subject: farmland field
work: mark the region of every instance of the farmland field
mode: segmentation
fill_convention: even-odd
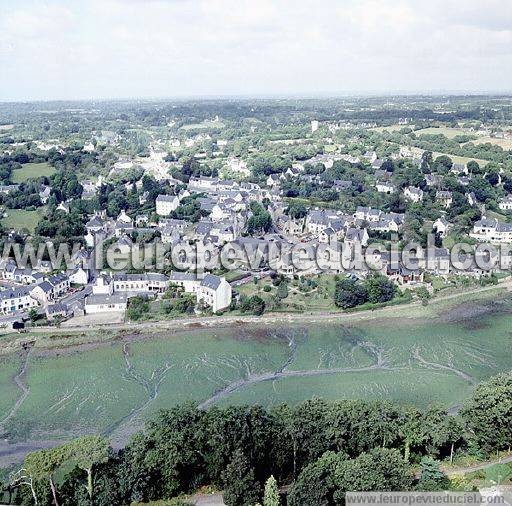
[[[454,163],[461,164],[466,164],[470,161],[473,160],[479,163],[480,166],[482,167],[486,166],[489,162],[490,161],[476,158],[460,156],[447,153],[434,152],[433,154],[434,158],[438,157],[439,156],[445,155],[451,158]]]
[[[472,132],[470,132],[461,128],[441,127],[430,127],[425,129],[417,130],[414,132],[417,136],[422,135],[443,135],[449,139],[453,139],[455,137],[459,135],[472,135]]]
[[[499,146],[504,150],[512,150],[512,139],[504,139],[489,137],[480,137],[476,140],[470,142],[472,142],[477,145],[480,144],[484,144],[488,143]]]
[[[223,128],[225,124],[220,121],[208,120],[204,120],[203,122],[184,125],[179,128],[186,131],[190,130],[199,129],[219,128]]]
[[[100,432],[109,436],[114,443],[121,444],[135,430],[141,427],[145,418],[156,410],[186,401],[193,401],[204,407],[234,403],[260,403],[268,405],[284,402],[298,402],[316,395],[331,399],[347,398],[390,399],[423,407],[433,403],[448,407],[458,405],[470,394],[476,383],[501,371],[509,370],[512,347],[512,298],[508,295],[472,301],[439,315],[430,308],[418,308],[406,318],[399,310],[391,316],[345,323],[277,324],[252,326],[240,325],[122,336],[116,340],[90,347],[46,348],[37,345],[27,353],[3,359],[0,369],[2,419],[0,425],[6,437],[12,440],[60,439],[83,433]]]
[[[385,131],[392,133],[393,132],[397,132],[403,129],[404,128],[413,128],[413,125],[412,125],[393,124],[395,125],[391,125],[382,127],[377,127],[371,128],[368,130],[372,131],[375,131],[381,133]]]
[[[55,169],[45,162],[41,163],[31,163],[23,164],[21,169],[18,169],[13,171],[12,179],[13,183],[21,183],[26,181],[31,178],[35,178],[43,176],[50,176],[55,173]]]
[[[20,209],[6,209],[7,217],[1,219],[1,223],[5,228],[18,230],[27,229],[31,232],[33,232],[38,223],[41,218],[42,212],[41,210],[35,210],[31,211]]]

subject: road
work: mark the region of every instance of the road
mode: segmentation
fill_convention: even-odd
[[[96,329],[125,330],[131,330],[185,328],[192,326],[203,326],[207,327],[240,324],[288,324],[304,322],[318,322],[325,323],[346,320],[362,320],[370,318],[378,318],[383,315],[389,314],[393,315],[397,312],[421,306],[421,301],[413,301],[397,306],[385,306],[381,308],[354,312],[330,311],[321,311],[298,313],[266,313],[261,316],[243,315],[233,315],[198,317],[186,317],[169,320],[153,321],[145,323],[133,323],[129,322],[119,323],[110,323],[91,325],[73,324],[73,319],[67,321],[66,330],[87,331]],[[463,299],[469,295],[494,290],[499,288],[512,289],[512,279],[508,279],[496,285],[492,285],[436,297],[431,300],[431,304],[456,299]],[[38,327],[39,331],[47,330],[54,333],[58,330],[54,327]]]
[[[84,289],[74,292],[64,297],[59,301],[62,303],[68,305],[70,305],[76,302],[81,301],[88,295],[93,292],[92,291],[92,287],[90,285],[86,285]]]
[[[452,476],[461,474],[465,474],[489,468],[495,465],[500,464],[512,463],[512,454],[509,454],[498,459],[477,464],[468,466],[460,467],[450,467],[442,468],[443,472],[448,476]]]

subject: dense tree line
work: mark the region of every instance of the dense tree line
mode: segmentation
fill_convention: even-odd
[[[367,302],[374,303],[384,303],[392,300],[396,293],[396,285],[386,277],[381,275],[373,275],[362,281],[349,278],[344,278],[336,282],[335,289],[334,299],[336,306],[346,309],[352,308],[363,304]]]
[[[482,457],[499,450],[508,450],[512,439],[512,373],[499,375],[480,385],[458,416],[449,416],[445,410],[433,407],[424,411],[383,401],[346,400],[330,402],[319,399],[306,401],[295,406],[281,405],[267,409],[257,406],[235,406],[202,410],[188,404],[161,411],[120,451],[107,450],[104,439],[92,437],[81,438],[58,448],[39,451],[28,455],[21,471],[12,476],[11,485],[6,485],[6,494],[14,504],[33,504],[35,494],[40,505],[49,505],[57,498],[61,505],[109,505],[171,498],[209,484],[222,488],[227,506],[252,505],[261,500],[267,482],[268,496],[275,496],[275,485],[268,477],[273,476],[279,484],[289,484],[288,505],[341,504],[346,490],[384,490],[433,489],[447,486],[438,468],[438,461],[467,453]],[[421,479],[413,478],[410,467],[414,463],[422,468]],[[62,479],[56,478],[64,469],[68,470]]]

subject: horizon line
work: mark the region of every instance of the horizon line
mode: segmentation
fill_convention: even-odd
[[[332,99],[349,98],[374,98],[397,97],[471,97],[512,97],[512,89],[510,90],[424,90],[408,91],[404,90],[388,91],[369,91],[363,92],[349,91],[343,92],[293,93],[287,94],[281,93],[227,94],[201,94],[160,96],[142,95],[138,96],[62,98],[46,98],[0,99],[1,104],[53,103],[60,102],[104,102],[127,101],[171,101],[208,100],[277,100],[281,99],[298,100]]]

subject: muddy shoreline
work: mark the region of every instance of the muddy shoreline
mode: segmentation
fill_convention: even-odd
[[[87,334],[81,329],[76,331],[80,340],[85,338],[86,342],[76,342],[77,336],[72,337],[73,342],[65,342],[72,334],[74,329],[49,329],[50,336],[40,341],[35,340],[30,352],[32,357],[56,357],[82,353],[106,346],[122,346],[130,369],[129,347],[131,343],[149,340],[160,337],[165,331],[165,337],[171,339],[178,334],[218,331],[235,327],[241,329],[237,337],[242,340],[252,338],[264,340],[270,329],[276,330],[291,327],[300,327],[306,324],[316,325],[320,324],[329,325],[336,324],[348,328],[367,321],[374,323],[382,320],[383,324],[396,324],[397,317],[411,325],[420,318],[433,319],[443,322],[468,326],[473,325],[495,314],[512,313],[512,298],[503,288],[510,286],[504,282],[501,286],[478,290],[472,293],[486,292],[475,298],[469,293],[452,295],[433,300],[431,304],[425,308],[416,302],[397,306],[389,306],[377,310],[354,313],[285,315],[272,314],[265,317],[215,317],[192,321],[151,322],[134,325],[127,324],[120,328],[107,333],[103,329],[96,336]],[[66,440],[42,437],[41,440],[9,441],[5,439],[0,440],[0,467],[5,467],[12,464],[21,462],[26,454],[35,450],[61,444]],[[289,374],[283,370],[269,372],[246,380],[251,383],[283,377]],[[111,434],[113,447],[119,448],[126,444],[131,432],[122,430],[115,434]],[[241,383],[234,383],[227,386],[225,391],[215,392],[211,399],[206,400],[203,407],[207,408],[217,397],[221,397],[231,390],[240,388]],[[19,335],[16,341],[17,345],[34,340],[34,336]],[[141,428],[138,411],[132,415],[137,428]],[[379,358],[372,367],[384,368],[385,364]],[[294,376],[307,375],[308,371],[294,371]],[[19,378],[24,379],[24,370],[18,373]],[[50,342],[51,346],[45,347],[45,342]],[[15,350],[10,342],[11,353]],[[454,371],[462,377],[463,373]]]

